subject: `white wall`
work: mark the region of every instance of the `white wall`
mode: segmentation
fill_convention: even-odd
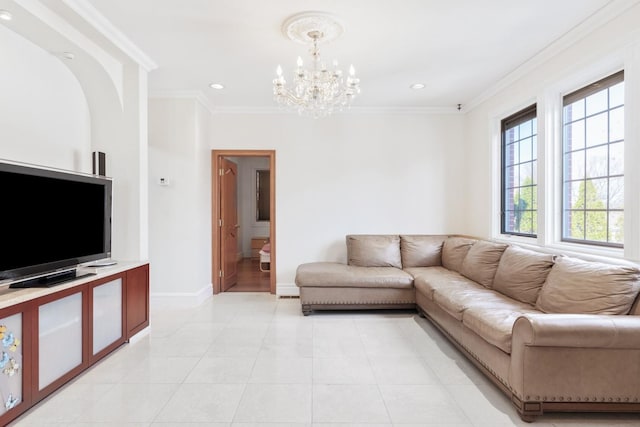
[[[86,99],[78,81],[61,60],[0,24],[0,55],[3,64],[0,81],[0,158],[5,159],[80,172],[91,173],[91,158],[90,117]]]
[[[285,113],[279,114],[214,115],[211,124],[211,149],[276,149],[276,189],[277,279],[278,293],[295,292],[294,284],[295,270],[300,263],[315,261],[346,261],[345,235],[352,233],[436,233],[457,232],[463,228],[465,202],[460,196],[466,182],[463,162],[463,115],[394,114],[340,114],[324,119],[315,120]]]
[[[238,157],[236,159],[238,166],[238,211],[240,230],[240,247],[239,249],[242,253],[242,257],[247,258],[251,257],[251,239],[254,237],[268,237],[270,232],[270,221],[256,221],[256,170],[269,170],[269,158],[263,157]]]
[[[156,304],[195,304],[212,293],[211,282],[211,245],[210,160],[208,119],[210,114],[194,99],[150,99],[149,104],[149,245],[151,271],[151,289],[152,301]],[[170,185],[162,186],[157,183],[161,177],[169,180]]]
[[[573,40],[564,48],[546,54],[546,60],[540,61],[498,92],[480,104],[467,114],[465,126],[465,170],[466,190],[463,194],[467,214],[465,220],[466,226],[459,231],[482,237],[492,237],[496,232],[495,228],[496,217],[492,204],[496,205],[499,195],[496,191],[499,184],[499,157],[496,152],[499,145],[499,120],[537,101],[539,128],[538,136],[539,146],[550,143],[553,130],[550,120],[550,92],[560,99],[559,91],[570,92],[624,67],[627,92],[625,103],[627,118],[626,143],[628,150],[626,154],[626,185],[632,184],[637,190],[637,165],[640,160],[638,148],[640,134],[637,115],[640,110],[640,33],[638,25],[640,21],[640,5],[636,5],[611,21]],[[625,222],[625,252],[640,241],[640,235],[636,230],[629,239],[631,220]],[[544,161],[539,164],[539,179],[549,179],[550,175],[544,176]],[[543,209],[547,199],[539,197]],[[638,216],[637,209],[634,215],[629,215],[627,219]],[[551,216],[547,223],[551,222],[554,213],[546,213]]]

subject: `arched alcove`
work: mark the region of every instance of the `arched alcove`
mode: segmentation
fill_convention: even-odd
[[[105,36],[97,37],[98,32],[86,23],[78,25],[78,17],[72,9],[58,6],[55,12],[37,1],[27,3],[14,1],[2,3],[2,7],[12,12],[13,20],[1,22],[7,28],[2,28],[5,37],[30,48],[34,64],[20,63],[39,84],[45,83],[54,71],[64,83],[55,94],[59,106],[52,98],[48,113],[39,113],[36,105],[30,113],[6,104],[4,108],[11,111],[9,121],[29,120],[29,125],[40,132],[33,132],[30,150],[40,148],[40,154],[13,146],[13,160],[86,172],[90,172],[91,151],[104,151],[107,155],[107,175],[114,179],[113,228],[112,256],[118,260],[143,260],[148,258],[148,224],[147,132],[147,72],[134,60],[122,51]],[[83,133],[82,141],[75,141],[72,148],[65,146],[64,123],[50,124],[57,118],[60,123],[68,119],[69,133]],[[31,93],[28,81],[20,81],[16,90]],[[72,151],[73,160],[64,159]],[[70,73],[64,76],[63,68]],[[84,102],[84,110],[79,107]],[[73,78],[77,83],[74,89]]]

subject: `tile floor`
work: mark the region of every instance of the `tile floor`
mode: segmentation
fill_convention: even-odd
[[[14,426],[319,426],[491,426],[532,425],[521,422],[509,401],[448,343],[427,321],[410,312],[375,312],[319,313],[303,318],[298,299],[279,299],[266,293],[226,293],[214,297],[199,307],[181,311],[161,310],[151,312],[152,333],[136,343],[123,346],[103,361],[16,420]],[[607,414],[551,414],[539,418],[533,426],[640,426],[640,416]]]

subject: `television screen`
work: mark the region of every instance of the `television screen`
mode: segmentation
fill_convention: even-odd
[[[0,247],[0,279],[13,279],[56,270],[90,261],[109,257],[111,249],[111,179],[0,162],[0,199],[2,203],[0,210],[0,233],[3,243]]]

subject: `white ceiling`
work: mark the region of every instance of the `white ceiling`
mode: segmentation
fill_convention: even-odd
[[[361,80],[362,93],[354,102],[354,107],[391,108],[450,108],[473,101],[487,89],[579,24],[600,10],[613,0],[292,0],[88,0],[92,5],[159,66],[149,74],[150,92],[170,92],[201,91],[216,108],[273,108],[272,83],[276,66],[282,64],[286,77],[290,77],[297,55],[308,58],[307,48],[288,39],[281,31],[283,21],[295,13],[312,10],[327,12],[337,16],[345,24],[345,32],[341,38],[325,45],[321,50],[322,57],[328,61],[336,58],[345,68],[352,62]],[[419,91],[408,89],[413,82],[426,83],[426,89]],[[211,82],[223,83],[226,89],[217,91],[208,87]]]

